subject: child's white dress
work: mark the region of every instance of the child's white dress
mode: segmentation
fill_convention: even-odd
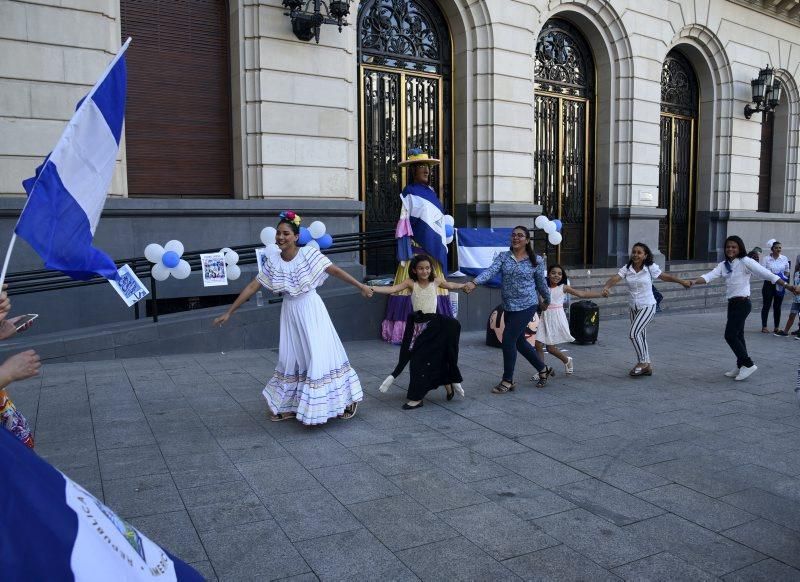
[[[574,341],[574,337],[570,335],[569,324],[564,309],[564,291],[562,285],[550,288],[551,302],[541,316],[541,320],[536,333],[536,340],[546,345],[555,345],[572,342]]]
[[[333,263],[313,247],[302,247],[291,261],[286,261],[278,254],[269,257],[257,278],[260,283],[271,291],[283,294],[280,322],[280,334],[278,360],[274,373],[262,392],[273,414],[294,412],[302,424],[323,424],[329,419],[342,414],[346,406],[364,399],[359,377],[351,367],[346,353],[325,306],[315,289],[327,279],[326,269]]]

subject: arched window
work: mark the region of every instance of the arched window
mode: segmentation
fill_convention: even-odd
[[[451,187],[451,45],[447,24],[437,5],[429,0],[365,0],[360,6],[358,19],[359,101],[361,198],[365,203],[364,229],[370,231],[394,228],[400,209],[399,194],[408,179],[397,166],[410,148],[418,147],[443,161],[432,173],[431,182],[447,211],[452,206]],[[394,250],[378,250],[368,256],[367,269],[369,273],[393,272],[395,265]]]

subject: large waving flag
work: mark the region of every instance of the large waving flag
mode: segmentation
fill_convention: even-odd
[[[126,69],[124,55],[130,39],[123,46],[98,82],[78,105],[76,111],[53,150],[37,170],[35,176],[22,182],[29,198],[15,229],[16,234],[25,239],[43,259],[47,268],[61,271],[75,279],[86,280],[97,274],[110,279],[117,279],[117,268],[109,256],[92,246],[94,233],[103,209],[114,168],[123,126],[126,90]]]
[[[3,469],[0,474],[0,554],[2,558],[3,580],[10,582],[40,580],[87,582],[128,581],[133,582],[166,582],[203,581],[196,571],[155,544],[80,486],[48,464],[4,429],[0,427],[0,456],[3,460]]]
[[[439,262],[445,274],[447,267],[447,253],[444,214],[441,209],[441,205],[434,192],[429,186],[418,184],[408,184],[401,194],[401,201],[408,215],[415,242],[421,246],[434,259]]]
[[[499,253],[509,250],[512,228],[458,228],[457,233],[457,246],[459,270],[470,276],[474,277],[490,266],[494,259]],[[491,287],[500,287],[500,274],[486,284]]]

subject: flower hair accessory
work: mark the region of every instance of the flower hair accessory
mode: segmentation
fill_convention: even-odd
[[[300,226],[302,220],[301,217],[294,212],[289,210],[280,213],[279,216],[281,220],[285,220],[294,224],[298,227]]]

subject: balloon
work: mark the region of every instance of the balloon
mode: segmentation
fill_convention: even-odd
[[[553,232],[548,234],[548,239],[549,243],[555,246],[559,245],[562,241],[562,237],[561,233],[557,232]]]
[[[145,247],[144,254],[147,260],[152,263],[159,263],[165,251],[161,245],[155,243],[151,243]]]
[[[553,222],[549,221],[543,226],[542,230],[549,235],[556,232],[556,226]]]
[[[312,239],[304,246],[313,247],[317,249],[320,249],[320,245],[317,241]]]
[[[181,259],[177,267],[171,271],[173,275],[176,279],[184,279],[188,277],[191,272],[191,268],[188,262]]]
[[[159,262],[152,267],[151,274],[153,278],[158,281],[163,281],[167,279],[170,274],[170,270],[161,263]]]
[[[180,241],[176,240],[168,241],[164,247],[166,251],[171,251],[175,252],[180,257],[184,252],[184,245]]]
[[[540,229],[544,229],[545,226],[549,221],[546,216],[542,215],[541,215],[536,218],[534,223],[536,227]]]
[[[300,227],[299,231],[299,235],[298,244],[302,246],[308,244],[312,239],[311,233],[309,231],[306,227]]]
[[[333,239],[331,235],[327,233],[326,233],[316,241],[318,244],[320,249],[326,249],[333,245]]]
[[[280,254],[280,249],[276,243],[271,243],[266,245],[266,251],[268,256],[272,256],[278,254]]]
[[[314,221],[309,225],[308,230],[311,235],[312,239],[318,239],[326,234],[326,228],[324,224],[320,221]]]
[[[563,224],[561,220],[557,219],[555,219],[552,221],[556,226],[556,230],[557,232],[561,232]]]
[[[260,234],[260,239],[265,246],[275,243],[276,235],[277,230],[273,227],[270,226],[263,228]]]
[[[450,226],[454,226],[454,218],[450,215],[444,215],[444,222],[445,226],[450,225]]]
[[[228,280],[235,280],[239,278],[241,274],[241,270],[239,266],[235,264],[227,266],[226,272],[227,270],[227,276]]]
[[[239,254],[234,251],[228,249],[228,251],[224,253],[225,262],[227,266],[231,266],[236,265],[239,259]],[[224,250],[220,252],[224,252]]]
[[[453,236],[454,228],[453,230],[453,225],[445,223],[445,233],[446,237],[450,238]]]
[[[172,269],[178,266],[180,260],[180,255],[173,251],[169,250],[163,254],[161,258],[161,262],[168,268]]]
[[[218,251],[224,255],[228,253],[233,252],[231,248],[227,247],[225,247],[219,250],[221,251]]]

